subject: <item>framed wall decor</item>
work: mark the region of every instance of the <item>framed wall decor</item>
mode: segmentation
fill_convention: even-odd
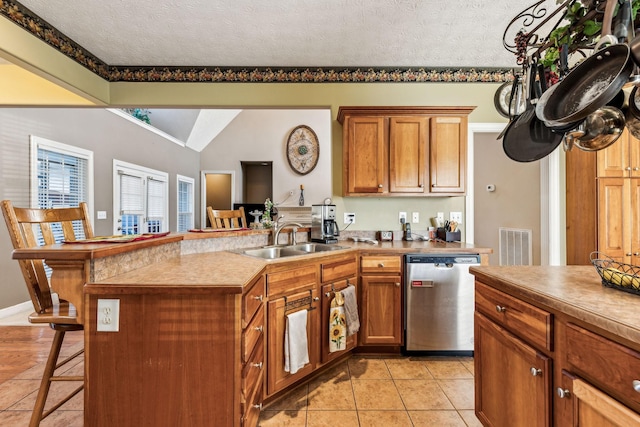
[[[305,125],[299,125],[292,130],[288,137],[286,149],[287,157],[290,167],[297,173],[301,175],[305,175],[312,171],[317,164],[319,156],[319,144],[317,136],[311,128]]]

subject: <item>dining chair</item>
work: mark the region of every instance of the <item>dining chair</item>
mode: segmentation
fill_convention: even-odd
[[[48,324],[55,332],[30,421],[30,427],[37,426],[45,418],[82,390],[84,386],[84,376],[70,376],[56,375],[56,370],[82,354],[83,349],[60,361],[59,357],[64,338],[66,332],[83,331],[82,321],[77,316],[76,308],[69,302],[62,300],[54,303],[43,259],[18,260],[35,312],[28,317],[30,323]],[[78,207],[43,209],[14,207],[11,201],[3,199],[1,206],[14,249],[28,248],[57,243],[61,240],[71,241],[80,238],[94,238],[86,203],[81,202]],[[50,387],[53,381],[74,381],[82,383],[62,399],[44,411]],[[81,230],[84,235],[75,234]]]
[[[212,228],[216,229],[235,228],[247,228],[244,207],[242,206],[235,210],[214,210],[211,206],[207,206],[207,214]]]

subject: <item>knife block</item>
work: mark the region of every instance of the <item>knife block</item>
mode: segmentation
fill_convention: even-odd
[[[448,231],[447,232],[445,228],[437,228],[436,232],[437,236],[437,238],[445,241],[448,242],[460,241],[461,239],[461,233],[459,230],[454,232]]]

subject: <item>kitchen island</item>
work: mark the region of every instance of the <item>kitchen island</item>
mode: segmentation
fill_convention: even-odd
[[[358,343],[354,338],[347,352],[327,354],[323,324],[329,308],[326,295],[351,284],[359,287],[360,259],[397,259],[394,265],[400,266],[402,254],[419,252],[480,253],[485,259],[492,250],[462,243],[393,241],[376,244],[339,241],[340,249],[270,260],[256,258],[236,253],[238,248],[268,244],[269,230],[239,232],[175,234],[141,242],[106,244],[65,244],[14,252],[14,258],[44,258],[53,268],[52,286],[64,299],[68,295],[85,295],[78,303],[85,327],[85,425],[97,426],[106,425],[255,425],[264,399],[272,399],[309,378],[317,369],[329,367],[348,356]],[[309,297],[310,318],[310,365],[295,375],[285,374],[280,366],[282,353],[281,344],[269,345],[269,340],[278,342],[288,302]],[[100,301],[110,303],[117,301],[117,325],[99,306]],[[392,313],[402,313],[401,305],[392,307]],[[73,267],[73,276],[65,272],[70,262]]]
[[[481,266],[470,268],[476,278],[475,349],[475,384],[476,414],[485,425],[500,426],[514,425],[527,426],[571,425],[590,426],[619,426],[640,425],[640,296],[603,286],[595,268],[588,266]]]

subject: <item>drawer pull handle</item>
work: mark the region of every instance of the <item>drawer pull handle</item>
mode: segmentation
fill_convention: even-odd
[[[496,310],[498,313],[502,313],[506,312],[506,307],[498,305],[496,305]]]
[[[567,389],[563,389],[560,387],[558,387],[557,390],[557,394],[561,399],[570,397],[571,394],[569,390]]]
[[[251,405],[253,406],[253,408],[257,409],[262,410],[262,403],[260,403],[258,404]]]
[[[640,393],[640,380],[633,380],[633,387],[635,391]]]
[[[263,300],[263,295],[258,295],[260,296],[254,296],[253,299],[257,300],[262,302]]]
[[[261,370],[262,370],[263,366],[263,362],[258,362],[260,363],[252,363],[251,366],[256,367]]]
[[[383,263],[379,263],[378,265],[380,268],[384,268],[384,264]]]
[[[541,376],[542,374],[542,370],[540,369],[534,368],[536,367],[531,367],[530,369],[531,375],[535,377],[536,376]]]
[[[254,328],[257,331],[261,333],[263,332],[263,326],[261,325],[262,326],[258,326]]]

